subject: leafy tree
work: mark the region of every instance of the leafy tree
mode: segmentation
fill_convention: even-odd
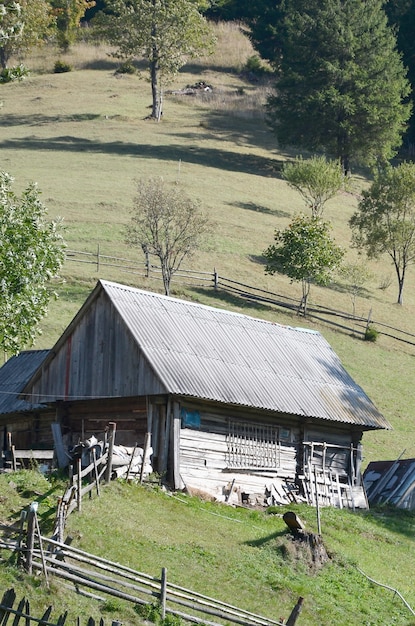
[[[82,18],[84,17],[87,10],[95,6],[95,0],[51,0],[51,4],[56,17],[57,35],[58,43],[60,47],[64,52],[68,51],[70,45],[75,42]]]
[[[369,258],[376,258],[385,253],[389,255],[394,266],[398,282],[398,304],[403,304],[403,291],[405,278],[408,267],[415,262],[415,163],[403,163],[396,167],[388,167],[384,170],[377,173],[371,187],[362,193],[362,197],[357,210],[350,220],[350,225],[353,231],[353,244],[361,249],[365,249]]]
[[[288,276],[292,281],[302,281],[302,299],[300,304],[305,316],[307,311],[307,304],[311,283],[322,285],[328,284],[334,271],[339,265],[344,254],[343,250],[338,246],[330,236],[330,224],[317,217],[309,217],[300,215],[293,218],[289,226],[284,230],[276,230],[274,235],[275,243],[267,248],[264,253],[267,263],[264,271],[268,274],[280,273]]]
[[[160,262],[165,293],[169,296],[171,279],[185,258],[191,256],[200,245],[213,226],[207,217],[201,211],[198,203],[189,198],[179,187],[168,187],[162,178],[152,178],[146,181],[142,179],[138,185],[138,192],[134,202],[131,221],[126,230],[126,241],[129,245],[140,247],[146,255],[151,254],[157,256]]]
[[[206,20],[199,12],[197,2],[190,0],[106,0],[108,13],[99,13],[94,19],[99,35],[117,48],[116,55],[122,58],[144,57],[148,64],[152,93],[152,119],[160,120],[162,112],[162,96],[164,87],[177,73],[187,60],[207,53],[213,49],[214,38]]]
[[[3,170],[0,174],[0,335],[0,345],[6,354],[15,354],[21,349],[31,344],[39,331],[39,322],[46,313],[51,294],[48,286],[51,280],[58,272],[64,260],[64,244],[56,221],[46,221],[46,210],[40,199],[40,192],[35,184],[31,184],[18,198],[12,190],[13,178]]]
[[[50,3],[46,0],[20,0],[18,2],[11,1],[0,4],[0,64],[3,69],[6,68],[11,57],[19,53],[26,52],[32,48],[43,43],[53,24]]]
[[[282,173],[284,178],[290,186],[299,192],[310,209],[312,217],[321,217],[326,202],[337,194],[344,185],[345,181],[344,171],[339,161],[330,161],[323,157],[315,156],[309,159],[296,158],[294,162],[288,162],[284,165]]]
[[[269,122],[281,145],[295,145],[314,150],[321,150],[340,161],[348,172],[352,161],[370,164],[387,162],[400,146],[411,108],[406,101],[410,88],[400,56],[396,49],[396,40],[382,8],[383,0],[286,0],[283,24],[283,51],[276,94],[268,99]]]

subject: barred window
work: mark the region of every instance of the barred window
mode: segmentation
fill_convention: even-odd
[[[227,446],[227,463],[229,468],[242,469],[249,469],[253,468],[262,469],[274,469],[280,467],[280,456],[279,427],[265,424],[255,424],[230,420],[228,425]]]

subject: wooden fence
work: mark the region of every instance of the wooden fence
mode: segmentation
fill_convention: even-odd
[[[264,305],[293,311],[299,315],[303,315],[301,300],[254,287],[222,276],[215,270],[211,272],[180,269],[174,275],[174,279],[183,284],[195,287],[201,287],[223,292],[240,299]],[[307,319],[322,322],[340,331],[363,338],[369,325],[375,327],[378,333],[399,343],[415,347],[415,334],[392,326],[372,318],[370,311],[367,317],[356,316],[348,312],[338,310],[316,304],[307,306]],[[141,263],[124,258],[102,255],[98,246],[96,253],[82,252],[69,249],[66,254],[67,261],[94,265],[98,274],[102,267],[116,268],[120,271],[142,277],[162,280],[161,268],[157,265],[151,264],[148,257]]]
[[[210,626],[218,626],[223,623],[247,626],[294,626],[300,611],[304,599],[300,598],[286,622],[267,618],[174,584],[167,580],[167,570],[163,568],[159,579],[81,550],[64,543],[53,540],[37,534],[37,540],[30,548],[30,554],[26,553],[26,563],[30,561],[31,569],[41,571],[48,582],[51,575],[63,579],[61,584],[97,600],[103,601],[110,596],[138,605],[158,605],[162,619],[168,614],[174,615],[188,622]],[[220,621],[212,621],[212,618]],[[28,540],[27,545],[32,543]]]
[[[49,606],[45,611],[41,618],[37,618],[32,615],[29,599],[22,598],[18,603],[16,608],[13,608],[17,596],[14,589],[12,588],[4,592],[0,605],[0,626],[6,626],[10,616],[13,616],[13,626],[17,626],[22,619],[26,626],[30,626],[31,622],[40,626],[64,626],[68,613],[67,611],[59,616],[56,621],[51,622],[51,615],[53,607]],[[87,626],[95,626],[95,621],[91,616],[87,621]],[[99,626],[105,626],[103,618],[99,619]],[[111,626],[118,626],[119,622],[113,621]],[[80,620],[78,617],[77,622],[79,626]]]

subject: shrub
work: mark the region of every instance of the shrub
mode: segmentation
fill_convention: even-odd
[[[365,341],[375,342],[377,339],[379,333],[378,332],[375,328],[371,326],[367,326],[364,337]]]
[[[18,65],[18,66],[10,68],[5,68],[1,70],[0,75],[0,83],[6,83],[18,80],[19,82],[25,78],[29,75],[29,70],[22,64]]]
[[[136,73],[136,69],[133,64],[132,61],[128,60],[130,61],[126,61],[119,66],[116,71],[117,74],[134,74]]]
[[[72,67],[69,63],[59,60],[55,62],[54,69],[54,73],[64,73],[72,71]]]
[[[244,69],[244,71],[257,76],[263,76],[267,74],[271,73],[270,68],[266,65],[264,63],[258,55],[251,55],[247,60]]]

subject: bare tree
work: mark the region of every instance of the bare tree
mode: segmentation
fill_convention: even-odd
[[[141,248],[145,253],[156,255],[160,261],[165,293],[169,295],[172,276],[180,267],[185,257],[189,257],[202,243],[214,226],[207,216],[201,211],[199,202],[193,200],[178,186],[168,186],[162,178],[152,178],[139,181],[132,211],[131,221],[126,228],[126,243],[132,246]]]

